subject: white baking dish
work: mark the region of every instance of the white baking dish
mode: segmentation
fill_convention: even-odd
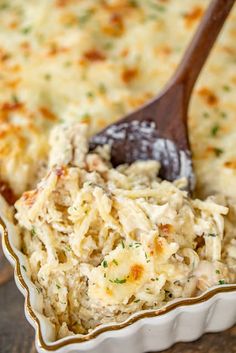
[[[142,353],[148,351],[160,351],[166,349],[176,342],[183,341],[192,341],[198,338],[205,332],[215,332],[224,330],[236,323],[236,285],[224,285],[215,287],[198,297],[189,299],[180,299],[172,302],[159,311],[153,310],[143,311],[131,316],[130,319],[121,324],[115,324],[103,325],[85,336],[77,335],[56,341],[54,339],[54,331],[52,326],[48,320],[43,314],[43,305],[42,300],[34,285],[27,275],[25,268],[26,263],[24,254],[20,250],[20,241],[18,233],[12,224],[8,219],[7,212],[7,208],[3,200],[0,198],[0,207],[2,220],[0,221],[4,252],[9,260],[15,268],[15,279],[18,287],[25,297],[25,309],[26,317],[35,329],[36,333],[36,347],[40,353],[52,352],[69,353],[87,352],[92,353],[121,353],[125,352],[134,353]]]

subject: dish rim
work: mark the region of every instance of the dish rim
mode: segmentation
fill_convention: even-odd
[[[113,324],[95,329],[95,330],[81,337],[68,336],[62,341],[58,340],[49,344],[46,343],[43,337],[40,319],[37,317],[31,304],[30,293],[29,287],[26,283],[23,277],[21,267],[20,260],[13,248],[9,239],[9,236],[6,224],[0,216],[0,227],[1,225],[3,230],[2,239],[3,243],[8,253],[14,261],[14,270],[15,276],[19,282],[20,285],[24,291],[25,305],[26,315],[27,313],[34,324],[33,327],[34,327],[37,339],[40,347],[47,351],[53,352],[59,349],[61,349],[72,344],[84,343],[92,340],[104,333],[113,331],[118,331],[146,318],[151,318],[158,317],[185,306],[191,306],[205,302],[220,293],[236,292],[236,284],[225,285],[217,287],[214,287],[206,292],[196,297],[190,298],[183,298],[176,302],[171,302],[164,307],[159,309],[141,312],[121,323]],[[29,277],[29,280],[33,283]]]

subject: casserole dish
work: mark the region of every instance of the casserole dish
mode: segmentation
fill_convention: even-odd
[[[34,328],[36,332],[36,346],[39,353],[48,352],[66,353],[85,352],[93,353],[94,352],[101,353],[105,352],[114,353],[120,353],[127,349],[129,352],[142,353],[148,351],[160,351],[166,349],[176,342],[183,341],[192,341],[198,339],[204,332],[216,332],[224,330],[236,323],[236,285],[225,285],[213,287],[198,297],[174,300],[159,310],[148,310],[137,313],[121,324],[110,324],[102,325],[85,335],[76,335],[55,341],[53,328],[49,321],[43,314],[43,307],[41,298],[35,287],[27,275],[25,265],[25,256],[20,249],[20,240],[16,229],[9,219],[7,206],[2,198],[0,202],[1,216],[1,230],[4,252],[6,256],[15,269],[15,277],[16,283],[19,289],[25,297],[25,311],[27,319]]]

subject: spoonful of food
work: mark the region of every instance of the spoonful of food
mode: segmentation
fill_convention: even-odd
[[[100,145],[108,144],[111,148],[111,161],[114,166],[126,163],[129,164],[137,160],[157,160],[161,163],[160,178],[172,181],[184,177],[188,180],[188,190],[192,191],[195,185],[187,126],[188,108],[191,95],[194,85],[217,37],[235,1],[236,0],[212,0],[182,60],[175,73],[159,95],[153,100],[139,109],[113,124],[109,126],[91,138],[90,143],[91,151]]]

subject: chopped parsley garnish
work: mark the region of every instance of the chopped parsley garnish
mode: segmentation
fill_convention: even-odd
[[[153,7],[151,8],[159,12],[165,12],[166,10],[167,9],[163,6],[155,3],[150,3],[150,7]]]
[[[110,280],[112,279],[108,280],[112,283],[118,284],[122,284],[126,283],[126,279],[121,279],[117,278],[114,280]]]
[[[134,299],[134,303],[136,303],[140,302],[140,299],[136,299],[135,301]]]
[[[44,75],[45,80],[47,80],[47,81],[51,80],[52,77],[50,73],[49,75],[48,73]]]
[[[59,290],[61,288],[60,285],[56,284],[56,286]]]
[[[106,93],[106,88],[104,84],[102,82],[99,86],[99,92],[102,94]]]
[[[36,232],[34,226],[31,230],[31,233],[32,237],[36,236]]]
[[[211,136],[215,137],[218,133],[220,128],[221,127],[217,124],[213,126],[211,130]]]
[[[125,245],[123,240],[122,239],[121,243],[123,250],[125,247]]]
[[[6,2],[2,4],[0,4],[0,10],[4,10],[8,9],[10,5]]]
[[[219,283],[221,285],[225,284],[225,280],[219,280],[218,284]]]
[[[204,118],[209,118],[210,116],[211,115],[207,112],[204,112],[203,115]]]
[[[117,266],[118,266],[118,263],[114,258],[112,262]]]
[[[27,271],[25,266],[23,264],[22,267],[24,270],[25,271]]]
[[[88,98],[94,98],[94,93],[92,92],[87,92],[86,95]]]
[[[208,236],[213,237],[215,237],[218,236],[214,233],[209,233]]]
[[[17,95],[13,94],[12,96],[12,100],[13,104],[18,104],[19,103],[19,99],[18,99]]]
[[[25,35],[30,33],[32,29],[31,27],[26,27],[21,30],[22,34],[24,34]]]
[[[83,121],[91,120],[90,119],[90,115],[88,113],[84,113],[81,117]]]
[[[105,50],[109,50],[113,48],[113,43],[112,42],[108,42],[104,44],[104,48]]]
[[[104,278],[106,278],[106,273],[104,273]]]
[[[217,273],[215,274],[220,274],[220,270],[217,269],[215,272]]]
[[[138,4],[136,0],[129,0],[129,5],[132,7],[137,8],[138,6]]]
[[[108,264],[106,260],[105,259],[102,263],[102,266],[105,268],[109,267],[108,266]]]
[[[150,259],[148,259],[148,256],[146,252],[145,253],[146,262],[149,263],[150,261]]]
[[[68,67],[72,65],[72,62],[71,61],[67,61],[64,63],[64,67]]]
[[[42,288],[36,287],[37,292],[40,294],[42,292]]]
[[[224,150],[220,148],[215,147],[214,150],[214,152],[216,156],[217,157],[221,156],[224,152]]]
[[[79,17],[78,16],[78,21],[79,25],[83,25],[86,24],[93,14],[95,12],[91,9],[88,9],[84,14]]]
[[[231,87],[229,85],[225,85],[222,87],[225,92],[230,92],[231,91]]]
[[[221,112],[220,113],[221,118],[225,119],[226,117],[227,119],[227,113],[223,111]]]

